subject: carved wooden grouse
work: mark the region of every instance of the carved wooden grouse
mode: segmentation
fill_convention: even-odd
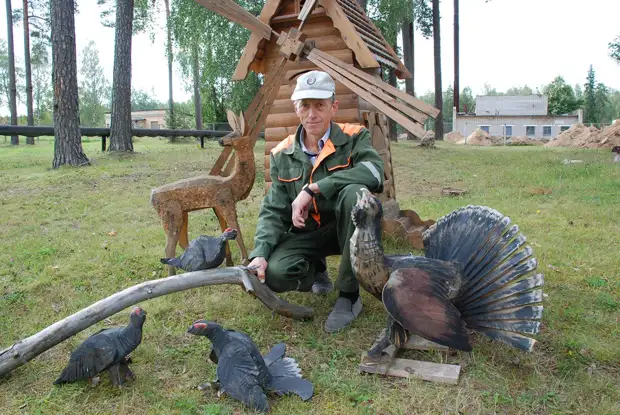
[[[208,337],[212,344],[210,359],[218,365],[216,370],[217,376],[216,383],[221,391],[242,402],[250,408],[265,412],[269,411],[269,406],[265,392],[270,391],[280,395],[292,392],[296,394],[305,401],[311,398],[313,394],[313,385],[307,380],[301,378],[301,371],[294,359],[284,356],[287,347],[282,343],[275,345],[269,353],[263,357],[250,337],[243,333],[230,330],[226,330],[216,323],[199,319],[187,330],[191,334]]]
[[[439,344],[466,351],[472,350],[468,329],[480,332],[490,337],[526,351],[532,351],[535,340],[521,334],[537,334],[543,309],[541,288],[544,282],[542,274],[525,276],[538,267],[530,246],[524,247],[526,240],[509,218],[488,207],[472,206],[460,208],[441,218],[423,234],[425,256],[403,255],[384,255],[381,239],[381,222],[382,209],[380,201],[364,188],[352,212],[352,219],[356,227],[351,239],[350,255],[354,271],[363,288],[382,301],[389,314],[387,336],[368,354],[376,359],[390,342],[400,348],[407,340],[408,333],[413,333]]]
[[[103,329],[91,336],[73,351],[68,364],[54,384],[68,383],[86,379],[90,381],[103,371],[108,370],[111,382],[115,386],[121,386],[127,378],[134,378],[134,374],[130,371],[126,357],[141,343],[142,335],[142,328],[146,318],[146,312],[140,308],[136,308],[131,312],[129,324],[125,327]]]
[[[218,267],[224,261],[226,254],[226,244],[228,240],[234,240],[237,236],[238,230],[227,228],[222,234],[216,237],[204,235],[198,237],[190,242],[186,250],[179,256],[175,258],[162,258],[160,261],[164,264],[170,265],[184,270],[190,272],[210,269]]]

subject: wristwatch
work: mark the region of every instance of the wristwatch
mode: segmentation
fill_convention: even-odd
[[[305,184],[302,188],[303,191],[307,192],[310,196],[314,198],[315,196],[315,192],[314,192],[309,188],[309,184]]]

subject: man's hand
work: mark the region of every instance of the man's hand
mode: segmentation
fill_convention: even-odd
[[[265,281],[265,274],[267,267],[267,260],[263,257],[255,257],[248,265],[248,269],[251,273],[256,274],[258,278],[263,284]]]
[[[312,198],[308,193],[302,190],[295,199],[292,203],[292,221],[294,226],[298,228],[303,228],[305,225],[305,220],[307,219]]]

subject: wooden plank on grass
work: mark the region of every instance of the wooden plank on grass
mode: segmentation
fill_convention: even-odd
[[[395,358],[387,369],[385,374],[388,376],[407,378],[411,377],[428,381],[451,384],[457,384],[459,378],[461,366],[420,361],[409,359]],[[385,368],[380,365],[371,365],[363,363],[359,365],[359,370],[369,373],[375,373],[380,374]]]

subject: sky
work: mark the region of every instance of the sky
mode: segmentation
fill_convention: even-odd
[[[573,86],[577,83],[583,84],[590,64],[594,67],[597,79],[613,89],[620,89],[620,66],[609,58],[607,46],[620,32],[618,21],[620,14],[620,2],[607,0],[590,0],[586,3],[574,2],[572,7],[567,0],[492,0],[487,3],[483,0],[461,0],[460,5],[460,87],[471,86],[474,95],[483,93],[485,83],[502,92],[513,86],[529,85],[533,90],[552,81],[559,74]],[[159,26],[153,41],[146,33],[133,36],[132,55],[132,87],[154,92],[156,99],[167,102],[167,63],[165,55],[165,30],[163,12],[157,22]],[[94,0],[78,0],[79,12],[76,16],[76,34],[79,65],[82,50],[92,39],[97,45],[101,63],[106,77],[112,81],[114,45],[114,30],[101,26],[99,14],[101,10]],[[434,88],[433,41],[415,33],[415,87],[417,96]],[[453,1],[443,0],[440,7],[441,19],[442,79],[444,88],[453,83]],[[189,79],[184,80],[176,64],[173,83],[175,101],[183,101],[191,98]],[[14,46],[19,65],[23,63],[23,29],[20,25],[14,28]],[[7,38],[5,7],[0,7],[0,38]],[[12,0],[13,9],[21,8],[21,0]],[[26,111],[21,103],[17,108],[20,114]],[[0,114],[8,113],[6,108],[0,108]]]

